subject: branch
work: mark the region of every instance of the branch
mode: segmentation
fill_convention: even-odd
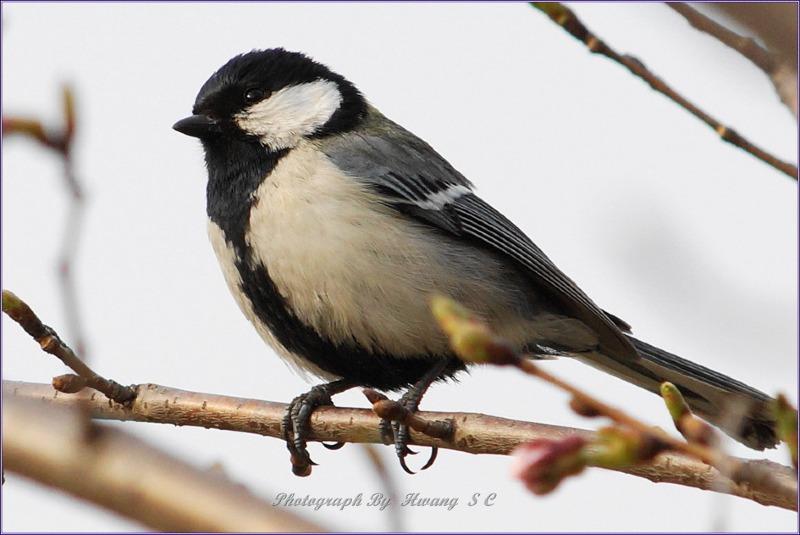
[[[384,495],[388,497],[391,503],[400,503],[399,498],[400,494],[391,473],[376,447],[370,444],[364,444],[360,447],[367,458],[382,487]],[[407,531],[404,527],[403,517],[400,508],[396,507],[389,507],[387,511],[388,513],[388,531],[395,532],[402,532]]]
[[[468,363],[510,366],[550,384],[571,395],[570,406],[575,413],[587,417],[605,416],[617,425],[600,429],[593,440],[577,437],[558,440],[537,440],[530,442],[516,452],[518,477],[536,494],[546,494],[555,489],[563,479],[580,473],[588,466],[617,469],[643,464],[666,452],[688,455],[717,470],[724,477],[738,484],[744,483],[765,493],[782,493],[786,489],[783,481],[768,466],[744,462],[740,459],[725,455],[722,451],[706,444],[713,430],[691,414],[678,389],[670,383],[662,383],[661,391],[674,422],[693,439],[688,442],[677,439],[618,408],[606,403],[562,379],[546,371],[532,360],[514,350],[508,342],[494,334],[489,326],[467,309],[448,297],[434,296],[431,300],[431,309],[442,331],[448,336],[451,348],[458,357]],[[797,413],[787,406],[783,412],[797,419]],[[795,490],[785,497],[797,501],[796,481]]]
[[[63,232],[58,256],[57,269],[65,316],[68,326],[68,333],[73,340],[77,354],[86,357],[86,344],[74,278],[74,269],[85,209],[85,198],[83,189],[74,171],[73,148],[77,119],[76,119],[74,94],[70,87],[64,86],[62,94],[63,128],[46,128],[40,120],[11,116],[2,118],[3,135],[20,135],[34,140],[42,146],[55,152],[61,158],[63,169],[63,177],[70,201],[66,218],[63,227]]]
[[[117,383],[99,376],[79,360],[50,327],[45,327],[29,307],[11,292],[3,290],[3,311],[41,344],[43,349],[55,355],[81,375],[56,377],[53,382],[54,389],[48,385],[3,381],[3,396],[25,397],[57,404],[83,404],[87,412],[96,418],[164,423],[230,430],[283,438],[281,427],[286,404],[190,392],[150,384],[122,387]],[[411,439],[414,444],[435,446],[472,453],[508,454],[517,446],[539,439],[556,440],[572,437],[589,441],[604,434],[562,427],[510,420],[478,414],[460,413],[418,413],[411,415],[398,413],[393,416],[406,420],[412,430]],[[771,462],[728,458],[738,466],[737,473],[769,475],[763,478],[754,477],[731,480],[710,465],[686,455],[663,453],[637,465],[605,465],[600,467],[616,470],[660,482],[667,482],[732,494],[762,503],[796,510],[797,484],[791,469]],[[311,416],[311,440],[383,444],[376,407],[392,411],[392,403],[368,389],[365,393],[374,404],[373,411],[319,407]],[[493,342],[492,336],[477,325],[477,339],[462,337],[462,342],[487,345],[508,357],[508,351]],[[581,393],[573,392],[576,401],[594,403],[595,407],[623,419],[618,413]],[[522,369],[536,374],[567,390],[571,387],[538,369],[522,364]],[[83,386],[108,390],[110,397],[102,392],[87,392]],[[448,320],[434,307],[434,315],[445,325]],[[462,319],[451,314],[453,322]],[[690,448],[685,453],[694,454]]]
[[[708,34],[738,52],[766,73],[770,74],[777,60],[770,52],[758,44],[754,39],[742,36],[725,27],[683,2],[667,2],[666,5],[678,13],[693,27],[700,31]]]
[[[778,54],[783,61],[796,66],[798,59],[798,45],[797,41],[798,21],[797,3],[793,2],[745,2],[737,3],[715,2],[707,4],[709,8],[722,12],[756,34],[767,46],[771,50]]]
[[[713,37],[727,46],[733,49],[750,61],[765,73],[772,83],[781,100],[797,118],[798,114],[797,83],[797,71],[786,61],[781,61],[778,56],[758,44],[753,38],[740,35],[725,27],[683,2],[666,2],[666,5],[681,15],[692,27]]]
[[[72,406],[83,401],[96,419],[135,421],[212,428],[282,438],[281,422],[287,404],[252,399],[185,391],[153,384],[144,384],[136,386],[137,396],[129,406],[112,402],[100,393],[86,391],[76,394],[64,394],[45,384],[3,381],[3,394],[6,399],[22,398],[38,400],[49,405]],[[453,422],[453,436],[448,440],[433,437],[411,430],[411,443],[423,446],[433,446],[475,454],[508,454],[518,446],[536,439],[560,440],[570,436],[579,436],[591,439],[595,434],[580,429],[514,420],[474,413],[419,412],[416,417],[429,422],[448,420]],[[721,492],[752,500],[761,504],[796,510],[796,484],[793,469],[765,460],[738,460],[745,466],[769,470],[781,486],[779,491],[764,489],[744,483],[734,483],[710,466],[688,456],[670,453],[659,455],[649,463],[614,470],[650,480]],[[314,411],[311,420],[311,440],[382,444],[378,418],[371,409],[320,407]]]
[[[592,33],[588,29],[571,10],[559,3],[552,2],[532,2],[533,7],[539,9],[571,35],[586,45],[590,52],[602,55],[625,67],[633,74],[648,83],[652,89],[662,94],[699,119],[717,133],[721,139],[747,152],[767,164],[793,178],[798,180],[798,170],[796,166],[781,160],[749,141],[730,127],[726,126],[681,95],[652,72],[636,57],[629,55],[621,55]]]
[[[126,403],[135,397],[136,393],[132,388],[123,386],[111,380],[106,379],[96,373],[87,365],[64,343],[53,329],[43,324],[29,306],[10,291],[2,290],[2,311],[21,326],[41,347],[44,351],[57,357],[71,369],[77,373],[78,377],[67,375],[55,379],[59,382],[69,384],[61,390],[77,391],[86,386],[93,388],[103,393],[109,398],[121,403]]]
[[[87,422],[74,403],[71,410],[63,406],[44,407],[21,396],[10,396],[4,399],[2,414],[2,431],[3,465],[6,469],[97,504],[161,531],[238,532],[292,531],[301,532],[321,531],[319,527],[277,508],[255,496],[241,486],[209,471],[201,471],[172,456],[158,450],[123,431]]]

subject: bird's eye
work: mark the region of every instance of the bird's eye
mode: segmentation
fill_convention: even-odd
[[[260,89],[256,88],[249,88],[244,94],[244,98],[247,103],[254,103],[260,100],[264,97],[264,91]]]

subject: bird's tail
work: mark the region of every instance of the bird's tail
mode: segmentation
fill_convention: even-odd
[[[775,423],[770,406],[772,399],[765,394],[741,382],[682,358],[628,335],[641,358],[637,361],[624,363],[596,353],[578,357],[589,364],[655,393],[659,393],[661,382],[669,381],[679,388],[692,410],[740,442],[752,448],[760,450],[774,447],[778,442],[775,432]]]

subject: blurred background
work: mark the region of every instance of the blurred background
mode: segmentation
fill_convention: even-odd
[[[523,4],[160,4],[4,4],[2,8],[2,112],[60,120],[60,83],[72,83],[77,101],[76,171],[87,192],[87,209],[75,273],[91,362],[99,372],[124,383],[154,382],[185,389],[286,402],[310,387],[266,347],[229,296],[205,233],[205,175],[200,144],[173,131],[171,125],[189,112],[201,83],[232,55],[255,48],[282,47],[305,52],[353,81],[382,112],[426,140],[477,185],[478,193],[514,221],[601,306],[631,323],[637,336],[771,393],[797,391],[797,183],[720,139],[712,131],[619,66],[594,55],[540,13]],[[795,530],[797,514],[740,500],[595,469],[569,481],[548,497],[535,497],[509,476],[509,458],[442,451],[434,468],[412,477],[400,471],[390,447],[379,447],[402,494],[460,498],[457,508],[409,507],[400,510],[406,530],[607,531]],[[571,6],[586,24],[618,51],[632,53],[699,106],[784,160],[797,162],[797,124],[764,75],[740,55],[694,29],[667,7],[655,4],[578,4]],[[20,295],[69,341],[56,275],[56,258],[68,205],[58,158],[27,140],[13,138],[2,141],[2,286]],[[114,423],[200,466],[221,465],[230,476],[270,501],[279,493],[345,497],[382,491],[364,453],[353,444],[332,453],[312,443],[311,454],[320,465],[308,479],[293,477],[283,441],[222,431],[130,423]],[[478,368],[455,384],[436,384],[423,401],[422,409],[473,412],[579,427],[596,425],[569,412],[565,395],[511,370]],[[141,530],[139,525],[8,473],[2,489],[3,531],[86,531]],[[672,426],[659,398],[573,361],[553,361],[547,368],[667,429]],[[2,374],[5,379],[45,382],[66,371],[5,317],[2,321]],[[292,509],[331,529],[387,530],[388,512],[365,507],[342,511]],[[493,506],[466,506],[473,493],[498,493]],[[337,405],[368,406],[359,392],[337,396]],[[729,451],[742,456],[761,456],[731,443]],[[785,450],[766,453],[765,457],[786,463]]]

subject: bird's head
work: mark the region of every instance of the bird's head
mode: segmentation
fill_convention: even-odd
[[[172,128],[187,135],[200,138],[207,150],[217,142],[237,142],[259,144],[271,152],[293,148],[304,139],[344,132],[356,126],[366,114],[366,102],[354,85],[338,74],[302,54],[277,48],[246,53],[232,58],[208,79],[198,93],[190,116],[177,122]]]

